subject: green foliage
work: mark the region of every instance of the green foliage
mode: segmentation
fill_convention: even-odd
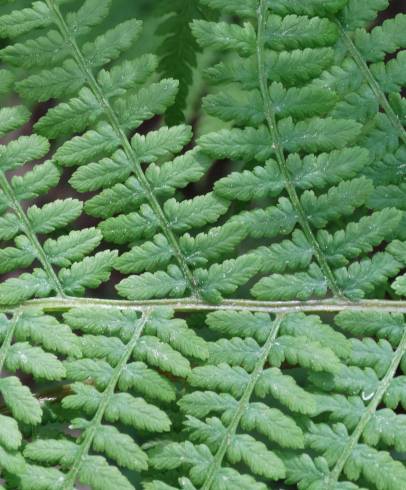
[[[70,382],[70,392],[62,401],[62,410],[83,416],[72,420],[72,428],[81,436],[64,438],[61,432],[57,438],[38,436],[23,449],[27,463],[19,473],[22,480],[33,477],[33,471],[43,473],[47,471],[42,465],[57,464],[64,473],[47,474],[47,479],[56,488],[73,485],[76,480],[96,488],[118,485],[122,488],[133,488],[126,478],[113,466],[109,465],[104,457],[88,455],[90,449],[105,455],[119,466],[138,472],[148,469],[147,455],[136,441],[110,423],[120,422],[123,427],[128,426],[144,434],[170,431],[171,422],[167,415],[158,405],[166,405],[174,400],[176,395],[176,385],[157,370],[172,371],[168,363],[168,349],[172,349],[173,355],[184,361],[186,372],[190,371],[189,362],[182,353],[205,359],[206,343],[187,328],[185,321],[173,319],[173,311],[166,309],[157,309],[142,316],[134,312],[121,311],[121,317],[114,314],[118,328],[112,330],[108,312],[99,314],[87,309],[73,309],[64,315],[65,322],[73,330],[82,332],[81,336],[70,334],[78,345],[79,352],[71,350],[67,359],[60,365]],[[98,343],[105,343],[105,351],[101,359],[101,351],[92,340],[92,334],[97,334]],[[149,367],[147,350],[152,348],[153,361]],[[141,347],[144,339],[155,340],[152,344]],[[167,349],[160,350],[159,345],[160,340]],[[179,375],[174,365],[173,374]],[[108,354],[109,348],[114,356]],[[145,358],[147,363],[140,361]]]
[[[171,125],[183,122],[185,118],[184,114],[190,89],[193,83],[194,71],[198,62],[198,46],[196,40],[191,31],[190,24],[194,19],[206,18],[210,13],[202,6],[198,0],[176,0],[169,3],[163,1],[159,3],[158,10],[163,17],[158,27],[157,32],[161,39],[160,45],[158,49],[158,54],[160,58],[159,70],[162,75],[175,78],[180,84],[179,91],[176,97],[175,103],[168,111],[166,115],[167,122]]]
[[[404,490],[406,441],[406,273],[405,103],[401,95],[405,82],[405,14],[379,21],[378,15],[389,6],[388,0],[180,0],[151,4],[126,0],[0,0],[0,96],[0,351],[0,489],[21,490],[126,489],[165,490],[262,490],[273,488],[307,490]],[[144,22],[130,16],[141,14]]]
[[[317,316],[291,314],[273,319],[267,314],[259,313],[218,311],[207,315],[206,323],[215,335],[208,345],[209,354],[208,363],[191,371],[188,381],[194,389],[179,400],[178,404],[185,415],[184,441],[155,443],[150,453],[152,465],[158,470],[167,472],[183,466],[196,488],[264,488],[261,477],[271,480],[286,479],[286,483],[297,483],[299,488],[326,488],[328,481],[331,488],[344,489],[362,488],[354,484],[336,480],[343,467],[345,476],[355,482],[364,481],[376,488],[401,488],[405,473],[404,465],[387,449],[403,450],[404,416],[393,411],[400,402],[399,391],[403,376],[393,378],[406,349],[405,323],[402,315],[342,312],[335,317],[336,325],[346,332],[346,337],[332,326],[323,324]],[[363,348],[359,348],[360,340],[348,338],[357,334],[358,325],[388,325],[392,322],[399,325],[401,336],[393,340],[393,347],[381,338],[378,343],[372,338],[367,339]],[[383,474],[370,469],[383,465],[389,470]],[[315,341],[303,336],[313,328]],[[267,365],[276,366],[284,361],[284,372]],[[350,431],[360,431],[359,435],[350,437]],[[374,332],[377,339],[386,333]],[[242,462],[237,471],[231,466]],[[388,407],[377,409],[380,402]],[[384,356],[388,361],[382,364]]]
[[[354,298],[364,297],[399,272],[401,265],[397,259],[389,255],[378,255],[370,260],[363,257],[379,244],[392,239],[403,220],[401,200],[395,198],[400,180],[394,181],[390,192],[388,187],[378,187],[375,194],[372,184],[383,170],[380,161],[383,156],[373,141],[377,133],[391,135],[391,151],[399,151],[405,134],[385,97],[385,85],[379,77],[373,78],[378,71],[375,63],[369,67],[365,63],[381,61],[377,54],[372,54],[373,46],[385,53],[393,52],[403,45],[398,33],[404,19],[402,15],[367,34],[365,30],[359,30],[354,44],[339,23],[326,14],[336,13],[347,2],[330,2],[321,9],[318,2],[293,3],[277,2],[272,7],[272,16],[263,7],[259,18],[258,37],[251,23],[230,24],[194,21],[193,30],[200,44],[218,51],[232,51],[229,60],[209,69],[207,73],[210,81],[220,86],[214,95],[207,96],[203,104],[210,114],[232,124],[232,128],[204,135],[199,141],[200,146],[214,158],[240,160],[245,167],[240,173],[235,172],[216,182],[215,193],[227,199],[246,202],[246,210],[233,219],[248,227],[250,236],[271,238],[290,233],[297,224],[303,229],[294,231],[294,239],[259,248],[255,255],[263,262],[262,271],[275,273],[258,281],[251,293],[260,300],[308,299],[315,296],[324,297],[330,289],[334,294]],[[343,62],[344,69],[335,61],[316,72],[306,56],[306,50],[334,48],[339,36],[355,59],[344,57]],[[368,120],[351,109],[361,90],[371,98],[380,90],[386,113],[379,113],[377,104]],[[294,52],[296,57],[296,65],[308,78],[299,80],[293,72],[282,74],[276,57],[289,56]],[[382,210],[383,215],[374,214],[346,224],[346,228],[337,230],[335,222],[345,216],[352,215],[357,208]],[[221,2],[208,2],[212,7],[232,10],[249,20],[255,11],[253,3],[246,2],[246,9]],[[290,205],[278,198],[285,189],[289,193]],[[393,286],[398,293],[402,294],[402,279],[397,279]],[[338,253],[340,240],[349,248]],[[351,80],[357,69],[362,70],[356,81]],[[252,209],[259,199],[260,211]],[[263,209],[263,199],[271,204]],[[282,275],[287,269],[296,273]],[[252,168],[253,160],[261,165]],[[259,236],[257,230],[268,230]],[[311,228],[324,228],[317,233]],[[359,123],[366,123],[362,132]],[[361,8],[357,15],[365,15]],[[356,7],[347,5],[354,12]]]

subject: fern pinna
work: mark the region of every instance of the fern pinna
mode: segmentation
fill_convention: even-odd
[[[147,490],[260,490],[270,488],[309,490],[405,489],[406,329],[406,272],[405,105],[401,93],[404,82],[405,15],[399,14],[380,23],[376,17],[388,7],[388,0],[206,0],[174,3],[155,11],[169,14],[155,23],[161,36],[156,54],[133,55],[143,24],[127,16],[112,0],[1,1],[1,15],[0,126],[0,274],[0,488],[28,490],[72,490],[80,485],[97,490],[143,488]],[[206,94],[193,128],[183,123],[186,95],[192,83],[192,67],[205,65],[213,61],[203,74]],[[202,51],[206,63],[196,63]]]

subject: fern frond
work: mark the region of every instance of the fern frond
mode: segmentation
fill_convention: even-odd
[[[0,57],[6,69],[0,70],[0,240],[0,488],[20,490],[126,489],[167,490],[263,490],[273,487],[303,490],[403,490],[405,480],[406,392],[406,309],[405,104],[401,94],[404,83],[404,14],[377,23],[377,15],[388,6],[387,0],[199,0],[173,2],[157,10],[143,2],[99,0],[46,0],[33,2],[0,0]],[[192,76],[205,73],[203,112],[190,119]],[[17,96],[34,109],[34,116],[19,102],[12,106]],[[196,59],[202,49],[202,60],[211,66],[205,70]],[[131,15],[142,14],[146,29]]]
[[[64,410],[73,410],[88,417],[74,419],[71,427],[82,434],[76,441],[73,437],[55,439],[39,437],[25,446],[24,453],[27,463],[21,472],[22,488],[29,488],[27,481],[37,473],[59,488],[70,488],[78,481],[96,488],[118,486],[122,488],[135,488],[118,469],[107,462],[104,455],[119,466],[138,472],[146,470],[148,466],[147,456],[137,441],[111,424],[118,421],[125,426],[129,426],[143,433],[168,432],[172,422],[158,405],[162,403],[167,404],[175,400],[176,390],[175,384],[147,364],[162,370],[170,371],[168,349],[172,349],[176,360],[173,370],[175,376],[179,376],[180,359],[186,367],[186,373],[190,371],[189,362],[182,354],[204,360],[207,355],[206,343],[191,331],[183,320],[173,319],[173,312],[167,309],[150,310],[140,317],[137,313],[115,312],[102,311],[95,317],[90,310],[70,310],[63,318],[74,330],[83,330],[83,336],[75,338],[81,348],[81,357],[74,354],[61,365],[71,383],[71,393],[62,400]],[[50,474],[45,466],[51,463],[59,466],[60,470]],[[141,361],[148,351],[148,340],[151,346],[150,353],[154,355],[145,359],[148,364]],[[113,349],[114,357],[108,355],[109,344]],[[160,350],[159,341],[163,341],[164,350]],[[105,345],[105,353],[100,347],[103,341]],[[104,456],[92,455],[91,450]],[[104,333],[114,335],[108,338]],[[98,359],[100,355],[107,360]],[[142,396],[136,397],[134,391]],[[97,334],[94,338],[90,333]]]

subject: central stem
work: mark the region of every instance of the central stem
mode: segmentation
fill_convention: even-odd
[[[46,313],[60,313],[68,311],[73,308],[101,309],[114,310],[118,309],[143,312],[152,307],[168,307],[177,312],[210,311],[224,311],[231,310],[273,313],[322,312],[358,311],[401,313],[406,313],[406,300],[363,300],[356,302],[351,302],[335,299],[300,301],[257,301],[246,299],[228,299],[217,305],[209,304],[192,297],[187,298],[139,301],[114,300],[95,298],[61,298],[56,297],[31,300],[17,306],[0,307],[0,312],[12,314],[18,310],[37,308]]]

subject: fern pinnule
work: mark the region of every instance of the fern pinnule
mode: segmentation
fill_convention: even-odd
[[[304,418],[319,415],[318,396],[314,391],[302,388],[296,378],[294,366],[298,366],[302,377],[312,373],[336,373],[346,367],[344,363],[351,351],[350,341],[343,335],[321,322],[317,316],[287,315],[272,320],[268,314],[218,311],[207,316],[206,324],[219,339],[208,343],[209,358],[205,365],[193,369],[188,379],[194,390],[180,399],[179,406],[186,416],[185,425],[186,442],[157,444],[151,453],[151,462],[158,470],[184,467],[194,484],[201,488],[249,488],[266,488],[260,478],[278,480],[293,478],[284,462],[293,450],[303,450],[305,441],[302,423],[296,421],[298,412]],[[226,461],[232,465],[242,463],[254,477],[227,466]],[[314,332],[311,340],[304,337],[311,328]],[[280,371],[281,364],[285,364],[285,369]],[[263,437],[270,446],[264,445]]]
[[[397,373],[406,349],[406,337],[404,333],[404,319],[402,315],[363,313],[351,315],[343,311],[337,315],[335,320],[338,326],[346,332],[355,334],[361,329],[369,329],[370,333],[378,339],[352,340],[352,350],[348,360],[348,365],[335,375],[313,374],[310,378],[312,382],[330,392],[319,400],[322,412],[330,412],[330,424],[310,424],[307,437],[307,446],[323,454],[332,469],[327,488],[332,488],[343,472],[349,479],[356,481],[361,477],[370,483],[386,489],[401,488],[405,477],[405,467],[395,459],[390,451],[403,451],[402,435],[404,431],[404,415],[395,413],[398,404],[404,402],[399,394],[404,383],[404,376]],[[348,398],[340,395],[331,396],[334,391],[352,396]],[[385,472],[376,472],[374,467],[386,468]],[[389,330],[390,325],[395,328]]]
[[[349,338],[322,323],[318,317],[295,314],[283,316],[272,345],[267,343],[268,335],[272,330],[272,323],[267,315],[233,312],[216,312],[207,316],[207,325],[219,335],[219,340],[209,343],[209,362],[203,366],[194,368],[188,378],[195,390],[178,401],[186,416],[185,424],[187,443],[158,443],[151,453],[152,464],[159,470],[183,466],[197,488],[223,488],[225,478],[228,482],[225,488],[242,487],[265,488],[261,482],[265,470],[267,479],[286,479],[286,483],[298,483],[299,488],[308,488],[355,489],[361,478],[384,489],[401,488],[405,470],[403,465],[383,449],[403,451],[404,416],[393,411],[405,400],[401,396],[404,376],[396,374],[405,349],[404,320],[401,315],[342,312],[334,319],[341,330],[350,335],[367,327],[371,336],[378,335],[379,343],[371,338],[363,342]],[[249,457],[256,439],[240,434],[240,428],[266,437],[272,448],[267,449],[260,443],[255,446],[255,460]],[[286,363],[282,373],[276,368],[263,366],[259,375],[260,358],[259,353],[264,342],[268,346],[265,357],[272,367]],[[222,465],[227,461],[232,464],[242,461],[257,480]],[[382,465],[389,470],[379,476],[367,461],[373,461],[373,468]],[[251,398],[267,396],[273,399],[272,406]],[[304,390],[293,379],[306,379],[310,384]],[[247,400],[246,391],[255,378],[255,387]],[[342,471],[353,483],[338,481]],[[314,340],[303,339],[312,328]],[[150,488],[160,488],[157,481]],[[389,408],[378,408],[381,402]],[[298,420],[295,411],[303,414]],[[277,459],[271,461],[272,451]],[[389,338],[394,348],[383,337]]]
[[[169,431],[171,424],[169,417],[159,406],[168,406],[176,397],[176,384],[163,375],[159,371],[170,373],[175,377],[185,377],[190,371],[189,357],[203,360],[208,356],[206,343],[189,329],[183,320],[173,318],[173,311],[163,308],[148,311],[143,315],[125,311],[101,311],[95,316],[91,310],[73,309],[64,315],[65,322],[75,331],[82,332],[82,336],[76,338],[81,348],[81,356],[73,355],[63,363],[71,391],[62,399],[62,408],[82,416],[71,421],[71,428],[80,432],[79,438],[60,434],[57,439],[41,436],[37,437],[24,448],[26,463],[20,473],[21,489],[44,488],[39,484],[31,484],[35,477],[47,482],[55,488],[72,489],[77,480],[94,488],[107,487],[134,488],[119,470],[98,453],[103,454],[120,467],[140,472],[148,468],[147,456],[141,447],[149,434]],[[129,437],[126,433],[112,425],[116,422],[136,430],[140,437]],[[58,470],[46,468],[51,463],[59,466]]]
[[[322,11],[311,2],[304,6],[297,3],[276,2],[272,8],[262,1],[258,13],[257,33],[250,22],[229,24],[200,21],[194,21],[193,30],[202,47],[231,51],[230,62],[223,62],[207,71],[209,80],[227,88],[205,98],[204,104],[208,113],[232,124],[232,129],[225,129],[202,136],[198,144],[212,157],[242,161],[247,168],[241,172],[234,172],[215,183],[215,193],[227,199],[250,203],[259,200],[268,204],[265,208],[244,211],[231,222],[239,223],[255,238],[277,239],[282,235],[294,234],[294,239],[259,248],[253,254],[261,260],[263,272],[274,274],[259,281],[250,292],[257,298],[263,300],[307,299],[315,296],[324,297],[330,291],[335,295],[354,299],[364,297],[383,285],[401,270],[402,263],[387,251],[370,258],[364,256],[383,242],[388,241],[401,229],[404,218],[400,201],[378,205],[377,201],[386,188],[374,189],[371,167],[378,160],[369,143],[367,118],[350,111],[350,101],[360,86],[364,92],[369,82],[361,76],[353,83],[347,73],[340,72],[333,58],[321,57],[333,67],[324,66],[317,72],[310,61],[307,78],[296,79],[295,68],[305,69],[308,63],[306,50],[327,49],[332,51],[339,42],[340,30],[331,15],[341,15],[340,10],[346,2],[327,2]],[[293,56],[302,61],[298,64],[285,63],[286,74],[275,82],[274,75],[281,76],[278,60]],[[379,114],[379,97],[368,117],[376,119],[377,123],[386,116]],[[255,10],[247,1],[242,20],[250,20]],[[211,6],[228,10],[232,7],[224,2],[208,2]],[[349,222],[344,219],[356,213],[362,217],[358,222]],[[346,230],[336,230],[335,223],[341,218]],[[378,211],[370,216],[362,216],[369,207]],[[392,27],[388,24],[386,28],[397,32],[400,19]],[[344,240],[349,248],[338,252]],[[349,259],[362,259],[349,265]],[[285,190],[290,198],[280,197]],[[261,163],[252,169],[252,162]],[[337,84],[331,83],[338,74]],[[392,46],[384,49],[395,49],[396,41]],[[244,72],[237,68],[242,63]]]

